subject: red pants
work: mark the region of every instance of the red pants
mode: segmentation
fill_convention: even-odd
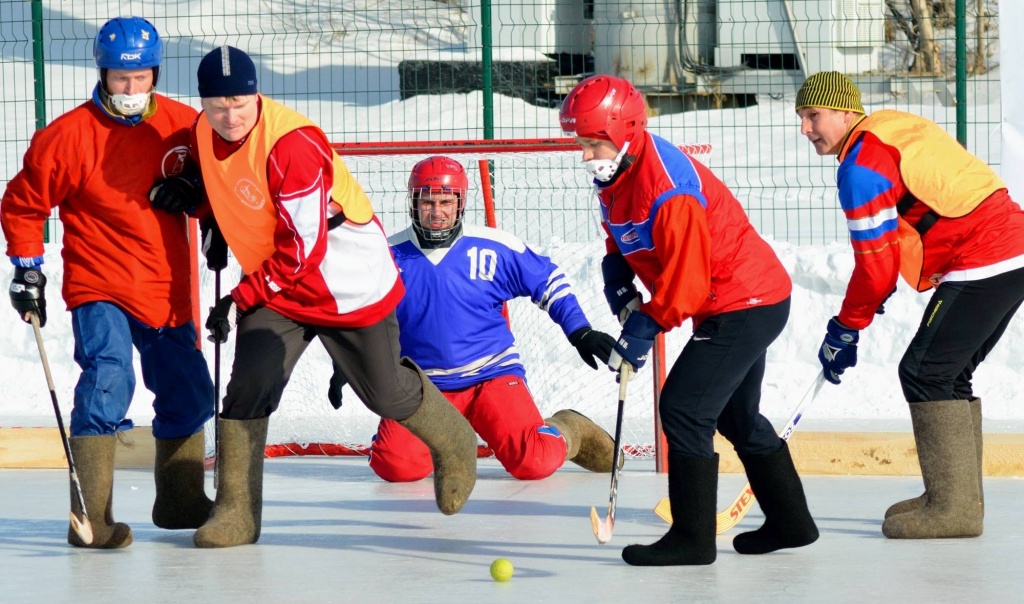
[[[465,416],[474,429],[494,452],[496,457],[513,477],[523,480],[533,480],[548,477],[563,464],[567,453],[566,440],[552,428],[546,427],[532,396],[523,379],[517,376],[501,376],[462,390],[444,392],[445,397]],[[392,482],[403,482],[419,480],[426,477],[433,471],[432,460],[427,446],[395,420],[382,419],[371,447],[370,466],[379,477]]]

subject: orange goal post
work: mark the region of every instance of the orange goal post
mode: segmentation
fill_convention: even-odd
[[[581,149],[572,139],[513,139],[430,142],[386,142],[340,143],[333,146],[370,198],[389,236],[410,225],[407,185],[410,170],[417,161],[431,155],[447,155],[465,165],[470,181],[464,221],[468,224],[492,226],[514,234],[536,251],[550,257],[563,270],[592,326],[616,336],[620,330],[603,297],[600,265],[604,252],[604,236],[593,188],[581,165]],[[314,345],[302,356],[269,427],[267,456],[366,454],[378,420],[346,387],[341,410],[333,410],[326,398],[332,364],[321,346]],[[510,301],[506,311],[526,371],[528,384],[544,417],[566,407],[585,414],[613,434],[618,390],[613,372],[587,367],[553,321],[527,298]],[[667,455],[657,418],[658,390],[664,379],[666,358],[674,359],[690,334],[687,325],[658,340],[651,368],[644,368],[631,383],[624,416],[622,440],[627,456],[656,459],[660,471]],[[708,144],[682,145],[681,149],[705,164],[712,148]],[[485,443],[480,443],[481,455],[490,454]]]

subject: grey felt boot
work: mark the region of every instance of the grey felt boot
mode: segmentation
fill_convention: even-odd
[[[978,462],[978,476],[979,490],[982,506],[982,515],[984,515],[984,500],[983,483],[984,469],[983,452],[984,448],[983,439],[981,398],[975,398],[969,401],[975,440],[975,445]],[[885,511],[884,519],[897,514],[911,511],[921,507],[927,502],[927,491],[920,496],[895,503]]]
[[[195,533],[193,539],[196,546],[202,548],[222,548],[255,543],[259,538],[261,529],[264,456],[269,418],[245,420],[220,419],[220,444],[217,456],[219,483],[213,510],[209,519]]]
[[[544,419],[546,423],[557,428],[567,442],[567,455],[566,459],[590,471],[600,473],[610,473],[612,469],[614,450],[614,439],[605,431],[587,417],[574,410],[567,409],[556,412],[551,418]],[[624,456],[619,454],[620,468]]]
[[[191,436],[177,439],[156,439],[156,449],[154,475],[156,486],[156,497],[152,512],[152,520],[157,527],[165,529],[196,529],[203,525],[209,517],[214,503],[205,495],[205,433],[201,430]]]
[[[459,512],[468,500],[476,481],[477,455],[477,436],[469,422],[441,393],[423,372],[410,360],[404,357],[403,364],[415,370],[420,378],[423,390],[422,403],[413,415],[398,422],[425,443],[430,451],[434,470],[435,497],[438,509],[447,516]]]
[[[974,430],[964,428],[972,426],[972,412],[967,400],[949,400],[910,404],[911,415],[921,470],[927,496],[924,505],[914,510],[890,516],[883,522],[882,531],[887,538],[902,539],[971,537],[982,535],[983,517],[978,475],[978,461]]]
[[[115,435],[97,435],[93,436],[71,437],[69,441],[93,534],[93,541],[89,544],[84,543],[70,526],[67,538],[69,544],[79,547],[103,549],[112,549],[128,547],[133,541],[132,529],[126,524],[114,521],[112,510],[112,494],[116,440]],[[76,516],[81,517],[81,507],[72,482],[70,491],[71,497],[71,512]]]

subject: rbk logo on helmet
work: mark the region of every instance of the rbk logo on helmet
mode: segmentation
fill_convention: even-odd
[[[141,53],[122,53],[120,56],[120,60],[125,61],[141,60]]]

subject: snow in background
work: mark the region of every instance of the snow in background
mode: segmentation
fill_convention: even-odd
[[[792,314],[787,328],[770,349],[761,410],[780,428],[819,370],[816,355],[829,317],[838,312],[854,262],[848,243],[796,246],[764,233],[793,279]],[[807,182],[834,185],[835,158],[818,158],[799,132],[790,97],[774,100],[765,96],[751,108],[693,112],[652,118],[651,132],[695,133],[676,143],[712,143],[713,165],[728,183],[770,182],[771,172],[783,169],[782,159]],[[351,79],[370,74],[393,83],[395,90],[388,98],[286,101],[297,109],[318,117],[327,134],[370,132],[375,124],[387,123],[389,132],[414,131],[416,140],[478,138],[483,124],[479,111],[467,115],[463,107],[482,107],[481,94],[420,96],[398,101],[396,64],[403,54],[420,50],[426,57],[435,47],[418,38],[405,37],[381,53],[374,37],[356,34],[320,41],[367,51],[359,56],[380,69],[346,66],[341,75]],[[827,385],[801,426],[834,429],[909,429],[909,416],[896,376],[896,366],[919,321],[928,297],[902,285],[886,306],[887,312],[861,334],[858,366],[846,373],[841,386]],[[512,323],[521,343],[530,383],[544,414],[566,406],[579,408],[610,428],[614,423],[616,389],[612,374],[587,368],[549,320],[527,301],[513,304]],[[271,427],[270,441],[331,441],[368,442],[376,420],[346,388],[344,409],[335,412],[325,400],[330,360],[315,342],[301,361]],[[31,328],[9,311],[0,317],[0,426],[54,425],[53,413]],[[1019,316],[975,376],[975,393],[983,398],[987,430],[1024,430],[1020,377],[1024,354],[1024,321]],[[589,239],[522,237],[562,265],[594,326],[618,334],[601,294],[600,260],[603,250],[594,226]],[[78,369],[74,363],[70,317],[58,295],[62,271],[58,245],[48,245],[44,270],[48,278],[49,320],[43,334],[65,419],[70,411]],[[495,137],[560,137],[556,110],[532,106],[520,100],[498,96],[496,115],[515,116],[514,123],[495,123]],[[262,63],[262,91],[270,96],[283,92],[274,78],[307,68],[309,40],[278,37],[274,64]],[[626,418],[640,440],[653,422],[649,367],[631,387]],[[96,77],[92,67],[62,66],[63,77],[50,77],[51,96],[85,100]],[[145,14],[167,35],[183,35],[189,30],[183,16],[179,25],[164,11],[181,3],[132,3],[121,13]],[[373,196],[389,232],[405,226],[402,197]],[[999,115],[998,87],[972,86],[971,111]],[[141,426],[150,424],[152,397],[140,380],[128,416]],[[71,6],[60,2],[60,9],[99,26],[111,13],[108,7]],[[205,31],[244,31],[256,16],[212,20]],[[739,144],[760,155],[758,170],[737,166],[729,154]],[[170,61],[164,66],[167,86],[192,80],[187,68]],[[949,123],[953,107],[913,106],[916,113]],[[588,185],[582,170],[576,169],[566,194],[589,197]],[[12,111],[3,117],[7,130],[31,128],[31,117]],[[530,211],[500,216],[501,226],[518,234]],[[670,358],[687,340],[689,323],[669,336]],[[213,278],[203,268],[202,309],[213,301]],[[233,340],[223,349],[222,392],[230,374]],[[764,131],[760,148],[752,149],[743,134],[756,127]],[[977,139],[999,138],[991,126],[979,126],[968,134]],[[198,101],[179,85],[174,96],[198,108]],[[210,43],[230,43],[245,48],[237,36],[219,36]],[[31,65],[25,65],[18,81],[30,80]],[[882,106],[870,96],[865,104],[869,112]],[[81,101],[75,100],[50,113],[53,117]],[[19,156],[24,151],[10,146],[0,152]],[[225,292],[233,283],[230,270],[224,273]],[[192,42],[197,58],[209,49]],[[353,170],[362,182],[375,174]],[[842,228],[842,217],[836,205],[834,223]],[[381,138],[359,134],[349,140],[372,140]],[[774,197],[769,185],[756,194]],[[213,360],[211,344],[204,344],[208,359]],[[547,326],[539,335],[520,335]],[[0,273],[8,283],[12,268]],[[390,2],[397,14],[401,1]],[[479,211],[469,218],[479,223]],[[997,164],[999,157],[983,158]]]

